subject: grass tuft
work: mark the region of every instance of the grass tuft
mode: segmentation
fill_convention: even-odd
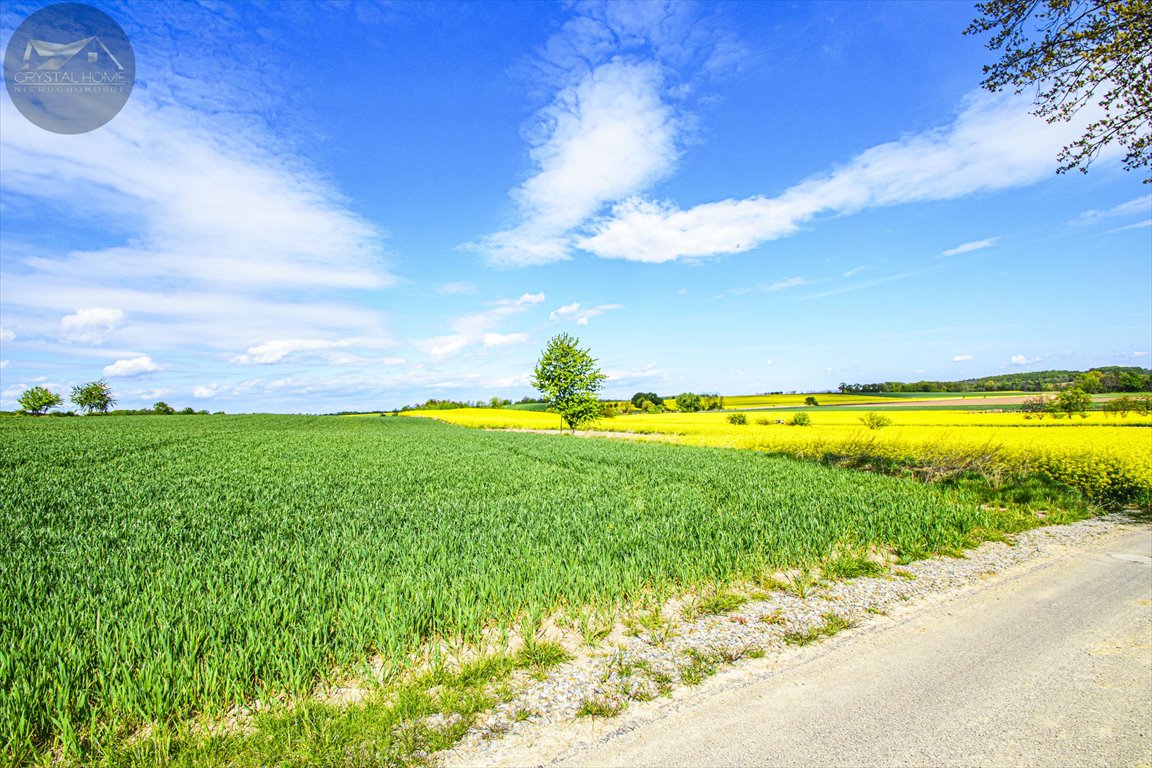
[[[825,613],[823,623],[802,631],[793,631],[785,633],[784,638],[785,642],[792,645],[804,646],[823,638],[832,636],[846,629],[854,627],[855,623],[834,613]]]
[[[575,717],[609,718],[618,714],[624,709],[624,703],[604,696],[597,695],[583,699],[577,709]]]

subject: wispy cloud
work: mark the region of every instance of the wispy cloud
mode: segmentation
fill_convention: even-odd
[[[550,313],[549,319],[554,321],[563,320],[572,320],[578,325],[586,326],[591,318],[596,317],[606,312],[623,308],[621,304],[603,304],[590,307],[584,307],[578,302],[562,306]]]
[[[972,360],[974,356],[970,354],[957,354],[952,357],[952,362],[957,363],[964,362]]]
[[[1022,366],[1040,362],[1041,358],[1038,357],[1030,358],[1022,354],[1018,354],[1011,356],[1009,364],[1015,366]]]
[[[1152,219],[1148,219],[1143,221],[1107,230],[1106,233],[1110,234],[1119,232],[1152,227]]]
[[[714,300],[721,300],[733,297],[746,295],[752,292],[752,289],[745,287],[736,287],[728,290],[714,296]]]
[[[1152,215],[1152,193],[1125,202],[1104,210],[1089,209],[1073,219],[1071,223],[1077,225],[1087,225],[1106,220],[1131,216],[1147,216]]]
[[[801,300],[805,301],[835,296],[866,289],[891,282],[905,279],[923,274],[926,270],[911,270],[865,281],[853,283],[839,288],[835,288],[804,296]]]
[[[476,285],[468,282],[450,282],[441,284],[436,287],[436,293],[443,295],[468,295],[476,293],[477,289]]]
[[[89,227],[95,219],[109,245],[80,250],[24,240],[8,231],[0,235],[6,255],[0,280],[0,300],[27,339],[93,345],[113,338],[124,345],[156,352],[193,347],[231,354],[274,338],[387,338],[385,313],[358,306],[348,291],[385,288],[397,280],[384,266],[385,233],[347,208],[340,194],[300,158],[257,130],[229,132],[226,117],[207,126],[201,116],[179,105],[157,101],[156,90],[138,89],[119,117],[100,130],[59,141],[44,141],[41,131],[16,113],[9,100],[1,103],[4,204],[17,211],[33,206],[58,213],[65,226]],[[326,299],[342,291],[339,306]]]
[[[651,364],[649,364],[641,368],[621,369],[607,369],[605,374],[612,385],[621,385],[636,382],[655,382],[667,380],[669,376],[668,371]]]
[[[1052,175],[1052,154],[1080,129],[1077,124],[1050,125],[1028,114],[1029,103],[1021,97],[974,93],[966,99],[963,109],[952,124],[872,147],[831,172],[809,178],[774,197],[760,196],[707,203],[683,210],[671,202],[632,197],[614,205],[610,214],[593,222],[588,235],[577,239],[577,246],[599,257],[654,263],[696,259],[751,250],[761,244],[793,234],[819,215],[848,215],[870,208],[924,201],[943,200],[1034,183]]]
[[[1000,237],[993,237],[975,241],[967,242],[953,248],[942,251],[936,258],[949,257],[987,248],[994,246],[998,241]]]
[[[412,345],[435,361],[441,361],[456,355],[470,346],[482,343],[485,348],[491,348],[514,345],[528,341],[526,333],[499,334],[492,331],[508,319],[544,302],[547,298],[543,292],[533,293],[525,293],[515,299],[503,299],[491,302],[486,310],[461,316],[451,322],[451,334],[413,340]]]
[[[357,339],[327,340],[323,339],[281,339],[269,341],[249,347],[246,352],[231,358],[231,362],[242,365],[269,365],[283,362],[288,358],[297,354],[347,348],[359,344]]]
[[[483,345],[488,348],[508,346],[522,344],[528,342],[528,334],[523,332],[507,334],[489,333],[483,336]]]
[[[790,278],[776,281],[768,285],[761,285],[760,290],[768,292],[773,292],[790,288],[797,287],[809,283],[805,278],[797,276]]]

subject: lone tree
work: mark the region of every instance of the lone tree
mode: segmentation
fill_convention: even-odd
[[[541,392],[546,402],[559,413],[572,432],[582,425],[598,418],[601,411],[597,395],[607,377],[598,368],[595,359],[591,357],[588,350],[579,348],[579,340],[562,332],[550,340],[535,368],[532,385]]]
[[[105,413],[117,402],[108,383],[103,379],[72,387],[71,401],[89,413],[97,411]]]
[[[41,415],[47,410],[58,406],[63,403],[61,396],[42,386],[34,386],[24,391],[17,400],[23,412],[33,415]]]
[[[1148,0],[988,0],[975,5],[981,15],[965,30],[965,34],[993,33],[985,47],[1002,53],[999,62],[984,67],[983,87],[995,93],[1009,87],[1017,93],[1035,87],[1034,114],[1052,123],[1070,121],[1081,108],[1094,101],[1100,110],[1080,138],[1060,150],[1058,174],[1078,167],[1083,173],[1106,145],[1117,141],[1127,152],[1123,162],[1125,169],[1152,168],[1152,78],[1148,76],[1149,52],[1152,48],[1152,12]],[[1152,172],[1142,181],[1152,183]]]

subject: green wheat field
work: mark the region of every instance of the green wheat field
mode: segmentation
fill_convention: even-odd
[[[880,550],[907,558],[958,550],[986,538],[1035,524],[1019,512],[986,509],[958,491],[747,451],[470,430],[420,419],[281,416],[220,416],[0,420],[0,746],[17,761],[57,754],[84,756],[98,744],[125,739],[151,724],[217,715],[254,700],[289,700],[373,666],[402,671],[439,639],[481,645],[485,635],[561,607],[604,605],[706,585],[724,584],[819,561],[843,546]]]

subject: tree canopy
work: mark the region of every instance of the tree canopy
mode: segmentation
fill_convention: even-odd
[[[17,400],[23,412],[34,415],[41,415],[49,409],[61,405],[63,401],[59,395],[42,386],[33,386],[22,393]]]
[[[535,368],[531,385],[541,392],[549,406],[558,412],[571,431],[575,431],[578,427],[599,417],[601,412],[597,395],[607,377],[597,368],[597,362],[586,349],[579,349],[579,339],[562,332],[550,340]]]
[[[697,393],[686,392],[676,396],[675,400],[678,410],[682,412],[697,412],[703,409],[701,398]]]
[[[999,61],[984,67],[983,87],[995,93],[1009,87],[1018,93],[1031,88],[1036,89],[1034,114],[1051,122],[1069,122],[1081,109],[1094,102],[1098,109],[1081,137],[1064,147],[1057,157],[1059,174],[1077,168],[1084,172],[1105,146],[1115,142],[1126,150],[1124,169],[1152,168],[1152,78],[1148,76],[1149,52],[1152,48],[1152,3],[1148,0],[988,0],[975,5],[979,15],[964,32],[968,34],[993,33],[986,48],[1002,52]],[[1143,183],[1152,182],[1152,173],[1147,173]]]
[[[71,401],[89,413],[97,411],[106,413],[116,402],[110,386],[104,378],[96,381],[86,383],[82,385],[77,385],[72,388]]]

